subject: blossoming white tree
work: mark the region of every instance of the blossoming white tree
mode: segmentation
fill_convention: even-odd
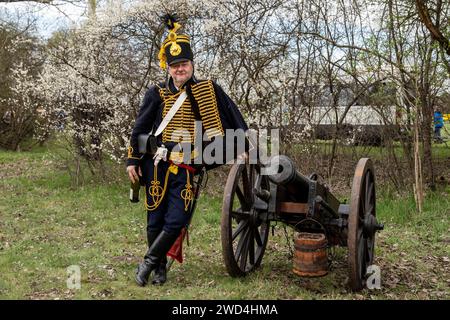
[[[249,122],[262,126],[281,127],[281,137],[290,142],[314,143],[316,126],[323,118],[316,113],[325,109],[335,114],[335,128],[327,174],[332,175],[339,140],[345,141],[337,128],[343,124],[350,109],[362,101],[368,104],[376,100],[369,100],[383,83],[407,86],[407,78],[416,83],[421,78],[406,69],[419,70],[424,57],[417,44],[429,49],[428,69],[433,78],[421,92],[416,91],[415,96],[431,97],[442,88],[444,68],[440,67],[440,57],[428,40],[429,36],[415,20],[407,24],[401,24],[402,19],[409,19],[415,8],[402,0],[394,0],[404,5],[402,11],[388,17],[382,12],[388,12],[393,3],[359,1],[334,3],[323,0],[305,1],[252,0],[201,1],[169,0],[157,1],[119,1],[110,1],[94,10],[96,1],[91,1],[91,17],[81,26],[55,36],[49,42],[48,56],[39,80],[30,82],[50,118],[63,114],[66,118],[65,129],[74,142],[76,152],[88,160],[102,163],[105,154],[118,161],[123,159],[134,119],[144,92],[149,85],[165,79],[158,65],[157,54],[165,29],[159,17],[166,12],[177,12],[186,31],[191,37],[195,54],[196,76],[216,79],[238,104]],[[417,31],[414,36],[395,38],[395,30],[389,27],[395,22]],[[392,93],[376,106],[381,113],[387,104],[403,106]],[[403,61],[397,61],[391,57],[399,45],[404,47]],[[448,13],[449,9],[447,4],[440,9]],[[385,117],[387,125],[394,120]],[[345,111],[337,116],[343,106]]]

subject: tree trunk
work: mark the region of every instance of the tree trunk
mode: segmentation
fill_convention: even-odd
[[[422,127],[423,147],[423,166],[424,172],[425,182],[431,190],[435,190],[435,179],[433,167],[431,142],[432,140],[431,132],[432,116],[432,108],[429,107],[425,97],[423,93],[421,93],[422,122],[421,129]]]
[[[94,19],[94,21],[96,17],[96,13],[97,1],[96,0],[88,0],[88,15],[90,19]]]
[[[422,169],[420,153],[419,125],[420,112],[417,110],[416,120],[414,122],[414,165],[415,169],[414,174],[415,179],[414,188],[414,192],[416,207],[419,213],[423,212],[422,211],[423,203],[423,188]]]

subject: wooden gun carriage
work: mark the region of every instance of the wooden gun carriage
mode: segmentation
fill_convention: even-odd
[[[259,266],[262,260],[268,240],[271,221],[279,221],[293,228],[296,232],[304,234],[324,234],[326,241],[326,247],[337,246],[348,247],[349,284],[352,290],[361,290],[364,286],[367,267],[373,263],[376,231],[383,229],[383,225],[376,221],[375,173],[370,158],[361,158],[356,167],[351,194],[350,204],[341,204],[331,193],[323,183],[319,183],[317,173],[307,177],[298,172],[293,161],[286,156],[282,155],[270,158],[266,166],[260,163],[250,164],[247,155],[240,159],[231,167],[225,187],[223,201],[221,224],[221,238],[224,262],[228,273],[234,277],[244,276]],[[264,170],[272,171],[267,174]]]

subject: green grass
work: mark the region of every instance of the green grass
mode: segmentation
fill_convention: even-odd
[[[17,153],[0,151],[0,299],[415,299],[450,299],[448,286],[449,262],[449,236],[450,190],[448,186],[434,193],[427,193],[423,214],[416,213],[413,197],[409,196],[399,197],[385,190],[378,191],[377,214],[387,227],[377,237],[376,264],[380,266],[382,274],[382,289],[352,293],[346,288],[347,273],[346,248],[334,248],[332,268],[327,276],[313,279],[300,278],[292,273],[292,261],[289,255],[292,240],[287,241],[284,227],[278,223],[274,228],[274,236],[270,236],[266,252],[260,269],[244,278],[233,278],[228,275],[224,266],[220,241],[220,218],[222,202],[220,194],[224,184],[223,176],[213,172],[208,187],[200,199],[190,230],[190,246],[184,246],[185,263],[173,265],[168,282],[162,287],[138,287],[133,280],[136,264],[141,260],[146,248],[145,224],[146,216],[142,203],[132,204],[127,200],[129,186],[125,178],[119,183],[99,184],[88,182],[82,187],[74,188],[68,175],[44,147],[27,152]],[[81,273],[81,290],[68,289],[66,282],[68,278],[67,268],[72,265],[80,266]],[[292,239],[292,230],[286,229],[288,239]]]

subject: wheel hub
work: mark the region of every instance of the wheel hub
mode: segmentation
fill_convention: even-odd
[[[371,237],[376,231],[384,229],[384,225],[377,222],[376,218],[374,215],[370,214],[366,214],[364,218],[363,229],[363,231],[366,237]]]

